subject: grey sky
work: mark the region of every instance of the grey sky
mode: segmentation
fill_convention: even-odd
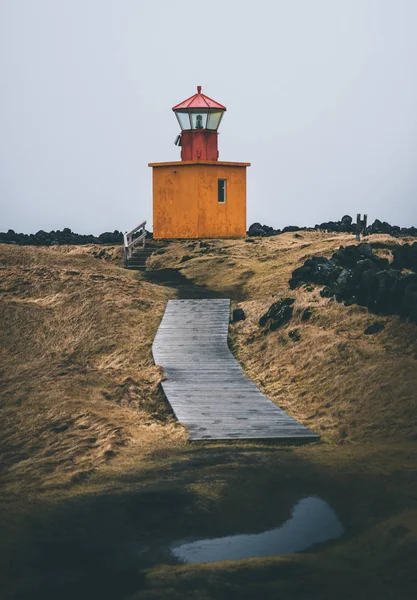
[[[151,172],[146,163],[179,159],[179,149],[172,144],[179,128],[170,107],[194,93],[197,85],[203,85],[203,91],[229,108],[220,126],[219,147],[222,160],[253,162],[248,172],[248,224],[257,220],[280,228],[289,224],[310,225],[361,211],[399,225],[417,225],[417,0],[221,0],[204,3],[186,0],[0,0],[0,230],[31,232],[69,227],[80,233],[129,228],[152,215]]]

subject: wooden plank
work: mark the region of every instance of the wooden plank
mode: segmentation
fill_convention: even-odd
[[[300,440],[310,441],[320,438],[268,399],[245,375],[227,345],[230,314],[230,300],[225,299],[209,300],[169,300],[152,348],[155,363],[163,367],[165,376],[162,386],[165,394],[177,418],[187,428],[190,440],[265,439]]]

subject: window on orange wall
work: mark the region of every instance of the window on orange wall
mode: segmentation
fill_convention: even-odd
[[[227,180],[225,179],[218,179],[218,202],[221,203],[225,203],[226,201],[226,184]]]

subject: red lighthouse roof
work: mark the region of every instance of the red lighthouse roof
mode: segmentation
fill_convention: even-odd
[[[193,108],[197,109],[204,108],[227,110],[226,107],[205,95],[201,93],[201,86],[197,86],[197,94],[194,95],[173,107],[172,110],[188,109]]]

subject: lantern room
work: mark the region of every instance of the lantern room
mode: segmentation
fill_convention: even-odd
[[[176,144],[181,146],[181,156],[182,160],[218,160],[219,155],[218,148],[218,129],[226,108],[226,107],[205,95],[201,91],[201,86],[197,86],[197,93],[179,104],[173,107],[174,112],[181,128],[181,133],[176,140]]]
[[[171,108],[177,119],[181,130],[174,143],[181,148],[181,161],[156,163],[148,163],[153,171],[153,234],[155,239],[182,239],[240,237],[246,236],[246,169],[251,163],[227,162],[219,160],[218,141],[218,129],[226,110],[225,106],[202,93],[201,86],[197,86],[197,93]]]

